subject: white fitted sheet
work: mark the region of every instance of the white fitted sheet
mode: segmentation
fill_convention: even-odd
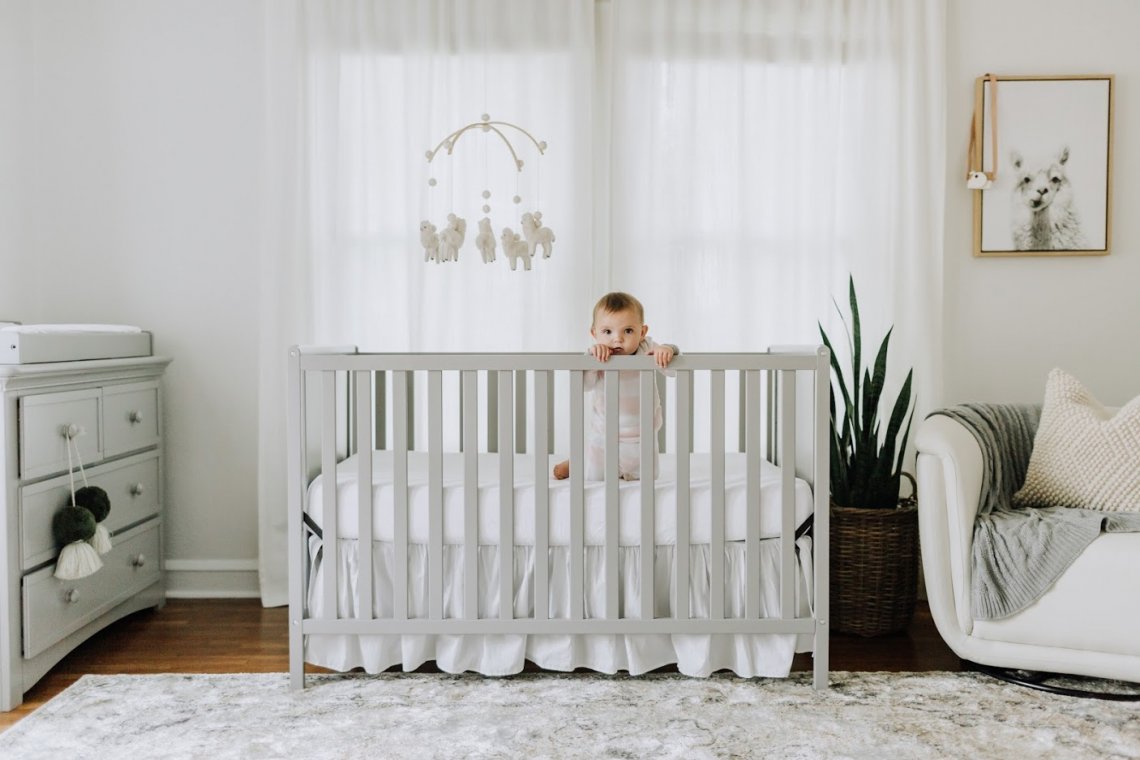
[[[464,519],[463,454],[446,452],[443,456],[443,543],[457,546],[463,544]],[[694,453],[690,461],[690,544],[708,544],[711,536],[711,454]],[[499,545],[499,454],[478,454],[479,545]],[[745,453],[729,452],[725,455],[725,541],[745,540],[747,486]],[[514,544],[522,546],[534,546],[534,455],[516,454],[514,458]],[[393,451],[373,451],[373,539],[388,542],[393,541]],[[661,454],[659,476],[655,483],[655,543],[659,546],[675,544],[677,483],[675,455]],[[408,452],[409,543],[428,543],[428,453]],[[356,454],[337,465],[337,536],[346,539],[358,538],[357,495],[358,464]],[[760,538],[779,537],[782,508],[782,476],[779,467],[762,460],[760,472]],[[568,546],[570,542],[570,480],[549,480],[549,546]],[[619,486],[619,545],[640,546],[641,481],[622,481]],[[606,506],[605,482],[586,481],[584,523],[586,546],[604,546]],[[798,477],[795,481],[794,526],[800,526],[813,510],[811,487]],[[318,476],[310,486],[305,512],[323,529],[323,476]],[[565,456],[553,455],[544,470],[547,474]]]

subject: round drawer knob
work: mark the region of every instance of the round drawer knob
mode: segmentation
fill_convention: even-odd
[[[129,490],[130,496],[139,496],[143,494],[145,489],[143,483],[139,482],[131,485]]]
[[[61,427],[60,434],[67,439],[73,439],[86,433],[86,431],[82,426],[74,424],[69,424]]]
[[[132,558],[132,565],[137,568],[140,568],[144,566],[146,562],[146,558],[144,554],[141,553]]]
[[[143,414],[139,411],[133,410],[128,413],[128,421],[133,424],[137,424],[143,422]]]
[[[68,603],[75,603],[79,601],[80,597],[80,593],[78,589],[71,589],[66,593],[65,598]]]

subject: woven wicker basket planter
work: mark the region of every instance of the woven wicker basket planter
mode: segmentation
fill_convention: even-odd
[[[832,630],[870,637],[896,632],[906,628],[912,618],[916,602],[919,550],[917,509],[915,499],[902,500],[898,509],[870,509],[832,505],[830,515],[830,602]]]

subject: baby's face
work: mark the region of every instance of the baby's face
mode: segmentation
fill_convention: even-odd
[[[641,341],[647,333],[648,327],[642,323],[635,310],[630,309],[617,312],[597,311],[591,333],[597,343],[608,346],[614,354],[634,354]]]

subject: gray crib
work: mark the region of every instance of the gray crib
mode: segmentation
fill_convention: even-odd
[[[811,643],[815,689],[828,683],[828,514],[829,354],[823,346],[740,354],[682,354],[673,360],[668,381],[647,357],[615,357],[604,365],[582,354],[363,354],[352,348],[294,347],[290,351],[288,433],[290,674],[293,688],[304,688],[307,639],[324,636],[498,635],[794,634]],[[641,400],[652,398],[655,386],[665,409],[665,427],[654,433],[653,404],[641,403],[641,460],[652,461],[656,449],[669,458],[675,496],[658,504],[660,484],[618,480],[618,372],[639,372]],[[604,369],[607,416],[604,484],[583,481],[587,427],[584,373]],[[779,504],[769,504],[776,573],[766,570],[779,614],[764,614],[761,599],[761,467],[778,479]],[[526,557],[547,558],[557,541],[566,559],[566,576],[555,581],[556,563],[532,560],[522,585],[516,543],[525,522]],[[739,552],[740,604],[726,601],[726,548]],[[409,556],[423,559],[422,597],[409,592]],[[551,481],[551,457],[557,452],[571,461],[569,481]],[[583,557],[589,543],[603,572],[589,589]],[[796,492],[806,480],[811,531],[797,516]],[[619,548],[633,548],[633,581],[619,577]],[[699,531],[708,567],[695,574],[690,566]],[[599,500],[597,537],[589,539],[588,496]],[[631,545],[619,516],[620,502],[639,526]],[[668,516],[668,562],[662,566],[660,523]],[[726,488],[739,495],[740,515],[726,509]],[[495,485],[494,506],[479,498],[489,476]],[[695,512],[697,462],[702,474],[702,511]],[[741,462],[739,481],[729,482],[725,461]],[[708,605],[686,605],[699,582]],[[496,544],[491,567],[479,558],[485,544]],[[351,548],[354,573],[346,572],[343,553]],[[417,461],[423,463],[425,480],[415,486]],[[725,537],[727,524],[740,525],[741,535]],[[498,602],[480,599],[480,582]],[[555,495],[568,508],[555,518]],[[555,584],[567,598],[550,602]]]

